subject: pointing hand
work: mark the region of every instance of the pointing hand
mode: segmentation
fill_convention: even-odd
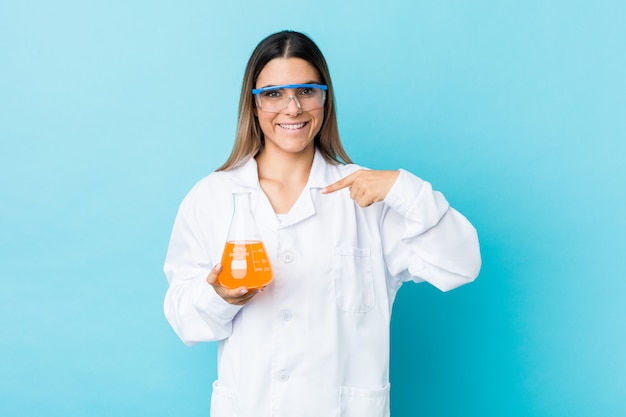
[[[383,201],[389,191],[395,182],[399,175],[400,171],[394,170],[359,170],[324,188],[321,192],[325,194],[331,193],[348,187],[350,190],[350,197],[361,207],[367,207],[374,203]]]

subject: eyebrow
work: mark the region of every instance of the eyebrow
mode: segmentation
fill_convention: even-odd
[[[262,89],[270,87],[274,87],[286,85],[305,84],[316,84],[320,85],[323,83],[319,81],[312,81],[311,79],[311,81],[295,83],[281,84],[271,84],[256,88],[257,89]]]

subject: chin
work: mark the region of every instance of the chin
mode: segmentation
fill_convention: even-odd
[[[306,151],[310,148],[307,146],[284,146],[280,148],[285,152],[292,153],[301,153]]]
[[[307,140],[309,139],[302,140],[292,139],[286,138],[273,143],[274,145],[281,150],[285,152],[295,153],[299,153],[305,151],[314,146],[314,140]]]

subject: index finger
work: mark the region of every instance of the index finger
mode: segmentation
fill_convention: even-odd
[[[321,194],[326,194],[334,192],[350,186],[354,183],[355,178],[359,171],[356,171],[351,174],[341,179],[334,183],[327,186],[321,190]]]

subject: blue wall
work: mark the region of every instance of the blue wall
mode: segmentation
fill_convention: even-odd
[[[406,285],[399,294],[392,322],[392,409],[395,417],[433,416],[524,416],[613,417],[626,415],[626,243],[626,93],[626,5],[622,0],[572,1],[390,1],[371,6],[359,1],[301,3],[273,0],[262,3],[199,1],[0,1],[0,366],[0,416],[207,416],[211,381],[215,376],[215,344],[186,348],[173,334],[162,315],[162,300],[167,284],[161,268],[176,207],[190,187],[226,159],[234,135],[238,94],[245,63],[256,42],[271,32],[289,27],[309,33],[325,52],[334,78],[342,137],[352,158],[373,168],[406,168],[434,183],[478,228],[485,264],[477,282],[444,295],[428,285]]]

